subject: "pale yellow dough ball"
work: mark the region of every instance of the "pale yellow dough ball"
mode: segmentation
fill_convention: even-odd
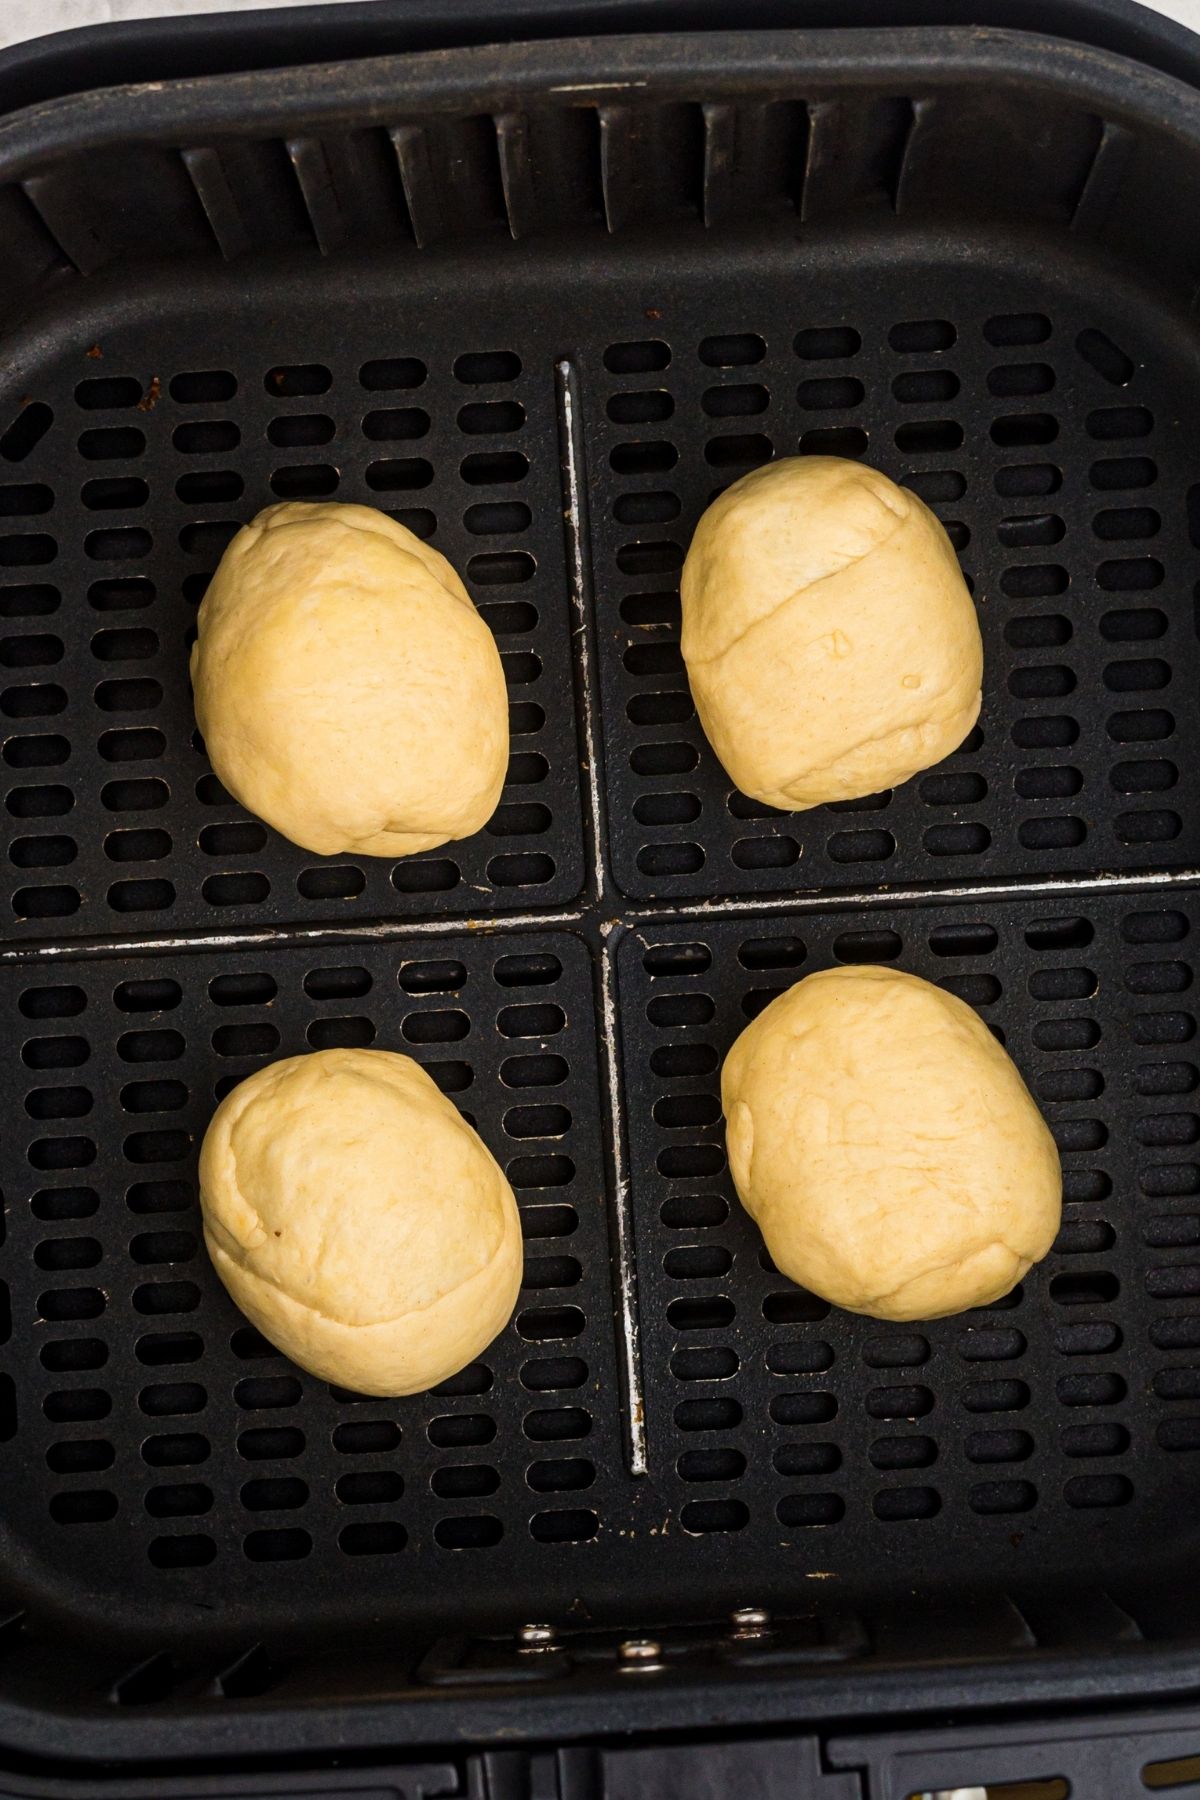
[[[893,1321],[934,1318],[989,1303],[1008,1292],[1051,1247],[1060,1225],[1062,1181],[1056,1143],[1011,1059],[969,1005],[916,977],[887,967],[852,966],[814,973],[774,1000],[738,1038],[724,1064],[721,1086],[730,1166],[739,1197],[760,1228],[775,1265],[789,1278],[845,1309]]]
[[[360,1393],[394,1396],[427,1390],[474,1360],[503,1328],[514,1308],[522,1275],[522,1233],[513,1191],[484,1143],[419,1066],[403,1054],[338,1048],[282,1060],[254,1072],[221,1102],[205,1136],[199,1164],[205,1241],[217,1271],[237,1305],[270,1341],[311,1374]]]
[[[876,471],[846,459],[813,456],[774,461],[733,483],[702,515],[681,574],[682,651],[701,724],[725,770],[743,793],[786,811],[860,797],[903,782],[956,750],[977,718],[981,704],[982,644],[975,609],[944,527],[920,499]]]
[[[398,856],[422,851],[481,830],[498,803],[508,761],[508,710],[503,668],[493,637],[448,561],[382,512],[359,505],[287,503],[265,509],[230,542],[201,604],[191,666],[197,719],[215,772],[234,798],[297,844],[317,853]]]

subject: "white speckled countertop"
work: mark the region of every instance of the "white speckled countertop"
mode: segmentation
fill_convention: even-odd
[[[0,0],[0,48],[54,31],[115,21],[227,11],[252,10],[292,2],[288,0]],[[1182,0],[1190,15],[1200,21],[1200,0]],[[329,4],[337,4],[340,0],[325,0]]]

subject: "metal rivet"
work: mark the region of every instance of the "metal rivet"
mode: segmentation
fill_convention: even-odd
[[[619,1664],[624,1671],[654,1672],[664,1667],[661,1643],[652,1639],[632,1639],[621,1642],[618,1650]]]
[[[519,1652],[525,1654],[540,1653],[557,1648],[555,1628],[547,1623],[528,1623],[520,1626],[516,1633]]]
[[[766,1609],[752,1606],[736,1608],[731,1614],[732,1636],[739,1640],[750,1640],[769,1635],[771,1627],[771,1616]]]

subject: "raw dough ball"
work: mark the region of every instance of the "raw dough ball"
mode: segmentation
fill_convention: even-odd
[[[297,844],[321,854],[406,855],[479,831],[497,806],[509,758],[505,675],[493,637],[447,559],[381,512],[358,505],[286,503],[263,510],[228,546],[200,607],[191,665],[196,714],[214,770],[234,797]]]
[[[1061,1170],[1054,1140],[1012,1061],[969,1005],[920,979],[893,969],[863,965],[817,972],[775,999],[739,1037],[724,1063],[721,1085],[731,1171],[741,1201],[758,1223],[775,1264],[791,1279],[848,1310],[894,1320],[934,1318],[991,1302],[1009,1291],[1052,1246],[1061,1218]]]
[[[486,1146],[419,1065],[404,1055],[373,1050],[333,1049],[281,1060],[256,1071],[223,1099],[206,1132],[200,1159],[200,1186],[206,1243],[215,1266],[236,1304],[270,1341],[313,1375],[358,1392],[394,1396],[426,1390],[467,1365],[499,1334],[513,1310],[522,1276],[522,1234],[513,1191]]]
[[[735,482],[704,512],[692,540],[682,574],[682,651],[701,724],[726,771],[744,794],[791,811],[863,796],[903,782],[956,750],[977,718],[981,704],[982,645],[974,606],[944,528],[919,498],[870,468],[836,457],[799,457],[770,463]]]

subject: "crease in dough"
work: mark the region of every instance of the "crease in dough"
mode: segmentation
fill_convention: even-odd
[[[944,528],[918,497],[863,465],[829,457],[793,457],[768,464],[733,483],[700,518],[681,576],[681,648],[700,722],[725,770],[745,794],[782,810],[799,810],[897,785],[956,750],[979,716],[982,692],[982,643],[973,602]]]
[[[773,604],[768,611],[752,619],[731,638],[724,639],[719,649],[715,649],[705,656],[693,650],[690,657],[691,662],[702,664],[723,656],[743,642],[750,633],[769,623],[796,599],[824,583],[838,578],[884,547],[901,527],[906,515],[898,513],[893,527],[886,535],[840,561],[833,555],[829,559],[834,565],[803,581]],[[835,630],[811,641],[817,643],[831,636],[845,636]],[[830,502],[836,503],[836,488]]]

